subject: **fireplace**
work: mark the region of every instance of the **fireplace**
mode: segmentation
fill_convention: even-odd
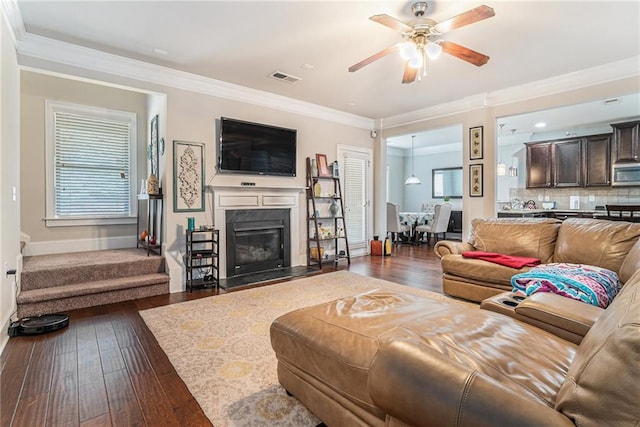
[[[226,241],[226,277],[228,278],[241,275],[284,268],[291,265],[290,209],[240,209],[238,210],[226,210],[225,215]]]

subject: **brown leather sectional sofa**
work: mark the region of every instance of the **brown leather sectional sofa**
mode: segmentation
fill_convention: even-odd
[[[378,292],[359,295],[291,312],[275,320],[271,326],[271,341],[278,360],[279,382],[328,426],[637,426],[640,422],[640,247],[636,225],[608,223],[544,220],[523,234],[535,239],[546,261],[554,259],[591,261],[619,272],[625,285],[606,310],[554,295],[534,295],[521,301],[506,293],[495,295],[479,307],[469,304],[439,302],[421,294]],[[517,243],[511,239],[508,244],[513,248],[532,244],[530,238]],[[506,233],[491,232],[498,239],[506,240]],[[527,250],[510,253],[532,256]],[[503,289],[480,284],[499,293]]]
[[[640,421],[640,277],[639,272],[630,279],[606,310],[580,303],[587,308],[594,308],[600,312],[579,345],[541,329],[500,313],[464,304],[445,303],[416,295],[392,293],[364,294],[290,312],[274,321],[271,327],[271,339],[278,361],[279,382],[328,426],[586,426],[638,426]]]
[[[443,291],[448,295],[478,302],[512,289],[510,282],[513,275],[529,270],[529,267],[516,269],[477,259],[465,258],[461,255],[464,251],[485,251],[517,256],[538,258],[544,263],[558,262],[594,265],[614,271],[619,275],[621,282],[625,283],[640,266],[640,246],[634,246],[640,237],[640,224],[635,223],[576,218],[566,220],[529,218],[518,219],[510,218],[472,219],[472,228],[467,242],[440,241],[435,246],[435,252],[441,258],[443,273]]]

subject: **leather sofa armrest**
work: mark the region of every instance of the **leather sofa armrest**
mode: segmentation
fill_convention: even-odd
[[[441,258],[445,255],[452,254],[461,254],[462,252],[474,250],[474,247],[470,244],[466,242],[459,242],[455,241],[441,240],[436,243],[434,247],[434,251],[439,258]]]
[[[457,362],[414,341],[397,339],[379,349],[370,367],[368,387],[370,395],[375,404],[391,417],[409,425],[455,426],[501,425],[532,426],[573,426],[572,422],[566,417],[543,403],[509,389],[495,380],[471,368],[463,366]]]
[[[604,310],[598,307],[551,293],[544,292],[540,293],[534,293],[518,304],[515,308],[516,314],[526,318],[531,318],[547,324],[549,324],[584,337],[600,315]]]

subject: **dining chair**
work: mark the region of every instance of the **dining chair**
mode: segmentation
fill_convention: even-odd
[[[400,221],[399,205],[391,202],[387,202],[387,233],[391,233],[391,238],[394,243],[400,243],[400,236],[411,231],[411,227],[409,225],[403,224]]]
[[[606,204],[607,215],[607,219],[611,220],[620,221],[636,222],[640,222],[640,205],[612,205]]]
[[[419,240],[422,240],[422,236],[426,233],[426,241],[428,244],[433,233],[436,243],[441,233],[444,240],[448,227],[452,209],[452,205],[449,203],[435,205],[434,211],[434,215],[432,223],[427,225],[418,225],[415,230],[419,237]]]

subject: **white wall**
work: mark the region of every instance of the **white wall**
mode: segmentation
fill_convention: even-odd
[[[387,157],[387,163],[389,167],[389,201],[399,204],[401,211],[417,212],[421,210],[422,204],[439,204],[444,202],[442,198],[432,199],[432,169],[437,168],[462,167],[462,145],[459,150],[437,153],[419,154],[416,149],[414,174],[421,180],[421,185],[404,185],[404,181],[411,174],[412,164],[410,155],[402,157],[401,150],[388,148]],[[461,209],[462,203],[461,199],[450,199],[455,209]]]
[[[20,169],[19,165],[20,157],[20,131],[19,127],[20,97],[19,88],[20,78],[15,48],[3,13],[0,12],[0,44],[1,55],[0,70],[0,354],[9,340],[6,332],[12,316],[16,310],[14,277],[18,279],[21,268],[20,241],[20,206],[18,197],[20,190]],[[7,269],[18,269],[18,275],[7,277],[6,273]]]

